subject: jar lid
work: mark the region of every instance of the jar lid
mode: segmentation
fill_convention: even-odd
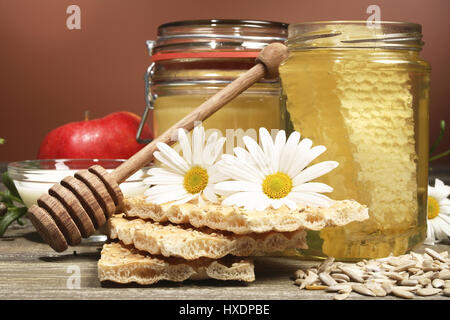
[[[172,56],[162,55],[157,54],[177,53],[182,55],[173,55],[174,58],[186,58],[187,56],[201,58],[229,58],[256,57],[254,53],[260,51],[263,47],[272,42],[282,42],[286,41],[288,33],[288,24],[280,22],[249,20],[194,20],[170,22],[162,25],[158,27],[158,36],[155,42],[148,41],[149,50],[153,61],[166,59]],[[152,57],[156,56],[156,60]]]

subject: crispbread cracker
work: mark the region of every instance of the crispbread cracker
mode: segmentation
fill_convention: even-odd
[[[331,226],[342,226],[354,221],[362,221],[368,218],[368,208],[353,200],[346,200],[336,201],[329,208],[321,207],[298,206],[296,210],[291,210],[284,205],[279,209],[269,209],[262,211],[250,211],[234,206],[222,206],[214,204],[208,204],[202,205],[190,203],[180,204],[168,204],[159,205],[147,202],[143,196],[125,198],[124,203],[125,212],[128,217],[136,217],[161,222],[169,221],[176,224],[183,224],[188,223],[197,228],[206,226],[212,229],[228,231],[238,234],[260,233],[273,231],[282,232],[288,232],[300,229],[319,230]]]
[[[188,225],[180,225],[162,224],[155,222],[147,222],[138,218],[130,220],[124,218],[122,214],[111,217],[108,223],[109,236],[113,239],[118,239],[127,245],[132,245],[136,248],[154,255],[158,255],[179,257],[190,260],[204,257],[218,259],[230,254],[237,256],[243,256],[280,251],[287,249],[307,249],[306,238],[306,232],[302,229],[296,231],[281,233],[277,232],[253,233],[246,235],[238,235],[228,232],[215,231],[206,227],[196,230]]]
[[[189,261],[177,258],[165,258],[157,257],[145,254],[131,246],[127,246],[118,242],[116,243],[104,244],[101,254],[101,258],[98,262],[98,275],[101,282],[107,280],[119,283],[128,283],[135,282],[143,285],[156,283],[161,280],[166,280],[180,282],[188,279],[197,280],[212,278],[222,280],[233,280],[249,282],[254,281],[254,266],[251,260],[229,256],[219,260],[213,260],[205,258]]]

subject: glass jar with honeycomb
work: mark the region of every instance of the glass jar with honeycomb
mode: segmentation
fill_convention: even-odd
[[[430,77],[430,65],[419,56],[422,46],[421,26],[413,23],[381,22],[377,25],[367,25],[365,21],[328,22],[302,23],[289,26],[288,44],[290,56],[280,67],[280,75],[283,91],[283,104],[288,113],[287,127],[301,132],[302,136],[309,138],[316,144],[326,146],[327,150],[317,161],[336,160],[340,166],[320,180],[335,188],[329,196],[335,199],[354,199],[369,207],[369,219],[363,222],[354,222],[344,227],[326,228],[319,232],[308,232],[309,249],[298,251],[302,256],[317,257],[332,256],[341,260],[355,260],[404,254],[422,243],[426,236],[428,168],[428,112]]]

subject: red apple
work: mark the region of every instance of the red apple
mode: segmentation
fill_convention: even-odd
[[[127,159],[145,146],[136,142],[136,135],[140,121],[140,117],[132,113],[123,111],[110,114],[100,119],[88,120],[77,122],[68,123],[53,130],[45,137],[40,146],[37,159]],[[141,137],[144,139],[148,139],[152,137],[152,133],[148,125],[144,125]]]

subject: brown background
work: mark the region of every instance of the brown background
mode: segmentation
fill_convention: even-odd
[[[343,1],[321,0],[308,1],[294,0],[266,1],[228,0],[224,1],[200,0],[183,1],[167,0],[71,0],[0,0],[0,137],[6,138],[6,144],[0,147],[0,161],[35,159],[40,142],[48,131],[67,122],[83,120],[84,110],[90,110],[92,118],[101,117],[113,111],[128,110],[141,115],[144,105],[143,73],[150,62],[144,40],[155,38],[157,25],[176,20],[222,18],[274,20],[290,23],[323,20],[367,20],[366,8],[372,3],[381,6],[381,20],[408,21],[422,24],[425,44],[422,56],[432,64],[432,89],[430,111],[431,142],[436,138],[440,119],[445,119],[450,128],[450,93],[448,86],[450,75],[448,60],[450,53],[450,0],[438,0],[367,1],[361,0]],[[81,6],[81,30],[67,30],[66,25],[66,9],[71,3]],[[444,151],[450,148],[449,134],[437,151]],[[440,163],[450,163],[450,157],[448,157]]]

